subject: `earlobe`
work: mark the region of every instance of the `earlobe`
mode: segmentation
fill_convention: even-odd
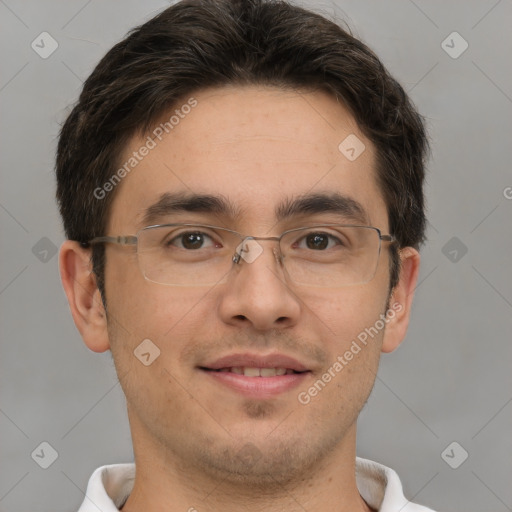
[[[82,248],[78,242],[67,240],[60,246],[59,263],[61,278],[75,324],[88,348],[96,352],[104,352],[110,348],[108,337],[107,322],[106,314],[92,269],[91,256],[90,250]]]
[[[396,349],[404,339],[407,331],[412,306],[413,298],[419,272],[420,262],[420,256],[417,250],[411,247],[406,247],[400,250],[401,265],[399,281],[392,292],[389,303],[390,307],[388,314],[388,322],[384,334],[382,348],[382,352],[389,353]]]

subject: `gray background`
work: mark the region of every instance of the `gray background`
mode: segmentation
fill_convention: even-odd
[[[427,117],[433,145],[427,188],[430,223],[410,329],[406,341],[396,353],[384,356],[374,391],[360,419],[358,453],[397,469],[409,498],[441,511],[512,511],[511,403],[512,303],[511,241],[512,187],[511,160],[512,90],[510,65],[512,8],[510,0],[410,1],[337,0],[303,4],[338,20],[346,19],[356,34],[372,47],[411,95],[419,110]],[[108,0],[38,1],[0,0],[1,76],[0,80],[1,158],[0,217],[2,232],[0,283],[1,338],[0,407],[0,511],[75,511],[82,501],[89,476],[99,465],[133,460],[123,395],[109,353],[99,355],[88,351],[74,327],[60,283],[55,252],[63,237],[54,197],[53,160],[58,130],[93,66],[130,28],[143,22],[167,5],[162,1]],[[54,53],[44,60],[30,46],[46,30],[60,45]],[[48,469],[42,469],[31,455],[44,440],[58,452],[58,457]],[[464,42],[456,37],[441,43],[456,30],[470,47],[456,59],[445,51],[459,52]],[[444,456],[440,455],[454,440],[459,443]],[[470,455],[457,469],[452,469],[463,460],[464,450]]]

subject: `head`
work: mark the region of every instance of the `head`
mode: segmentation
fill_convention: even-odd
[[[344,29],[318,15],[283,2],[183,0],[136,29],[108,52],[85,82],[80,98],[62,127],[57,154],[57,196],[68,240],[61,251],[62,276],[75,321],[87,344],[93,351],[111,350],[127,400],[132,428],[147,442],[158,443],[183,460],[196,459],[208,469],[241,478],[244,470],[263,478],[270,466],[284,478],[291,473],[278,460],[297,468],[313,463],[347,438],[371,390],[381,350],[392,351],[405,336],[425,228],[423,184],[427,142],[423,121],[400,86],[390,75],[372,51]],[[222,211],[195,206],[170,217],[167,211],[158,216],[159,224],[172,221],[221,225],[247,235],[273,236],[308,223],[329,223],[338,220],[331,211],[304,211],[297,217],[278,220],[275,209],[309,194],[327,197],[334,192],[354,200],[364,208],[366,223],[394,236],[396,243],[383,245],[374,278],[368,283],[340,288],[308,288],[287,282],[269,246],[254,263],[237,266],[219,286],[168,287],[146,280],[140,272],[134,248],[90,243],[94,237],[136,234],[149,210],[156,212],[164,194],[217,196],[231,205]],[[300,361],[309,370],[300,388],[266,400],[239,395],[217,384],[203,369],[221,356],[243,352],[270,354],[280,351]],[[308,389],[330,370],[332,383],[306,405],[297,400],[298,393]],[[143,339],[148,339],[161,353],[147,368],[133,354]],[[351,161],[338,146],[351,135],[365,150]],[[386,325],[355,349],[352,342],[383,316]],[[256,462],[242,470],[240,455],[249,445],[257,449]],[[332,370],[338,356],[352,350],[353,356],[340,371]],[[309,442],[297,442],[313,428],[319,434]],[[291,413],[295,421],[281,423]],[[386,315],[396,305],[391,319]]]

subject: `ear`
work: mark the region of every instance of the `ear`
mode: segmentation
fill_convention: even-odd
[[[61,245],[59,259],[60,275],[75,324],[88,348],[95,352],[104,352],[110,348],[108,336],[106,314],[92,269],[91,256],[91,250],[82,248],[78,242],[67,240]]]
[[[400,252],[401,266],[399,280],[392,292],[389,303],[388,320],[384,333],[382,348],[382,352],[389,353],[396,349],[404,339],[407,331],[412,305],[413,298],[419,272],[420,262],[420,256],[417,250],[411,247],[404,247]]]

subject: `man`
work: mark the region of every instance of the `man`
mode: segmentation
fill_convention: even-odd
[[[356,421],[374,383],[381,351],[392,352],[406,335],[425,227],[422,186],[427,142],[423,122],[401,88],[367,47],[330,21],[285,2],[184,0],[163,11],[110,50],[86,81],[79,100],[61,130],[57,159],[58,198],[68,239],[60,251],[61,275],[73,317],[86,345],[95,352],[111,351],[126,399],[136,463],[100,467],[91,477],[81,511],[190,511],[425,511],[404,498],[398,476],[389,468],[356,457]]]

